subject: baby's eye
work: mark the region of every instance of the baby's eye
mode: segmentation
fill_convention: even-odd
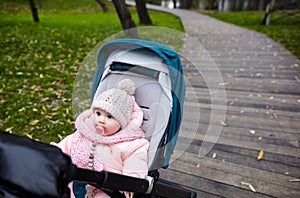
[[[108,118],[111,119],[114,117],[111,115],[107,115]]]
[[[102,114],[100,112],[96,112],[96,115],[99,116]]]

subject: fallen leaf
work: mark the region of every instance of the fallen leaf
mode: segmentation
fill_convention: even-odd
[[[214,159],[216,157],[216,153],[213,153],[212,158]]]
[[[25,134],[29,139],[33,139],[32,135],[31,135],[27,133]]]
[[[300,179],[291,179],[288,181],[293,182],[300,182]]]
[[[217,84],[223,86],[230,84],[227,82],[224,82],[222,83]]]
[[[257,160],[261,160],[262,159],[264,155],[264,151],[262,150],[261,149],[257,157]]]
[[[250,184],[249,187],[253,192],[256,192],[255,188]]]
[[[71,119],[67,119],[67,122],[71,125],[75,124],[74,123],[74,122],[71,121]]]
[[[23,107],[21,108],[17,111],[22,112],[26,110],[25,107]]]
[[[64,137],[62,135],[58,134],[58,137],[61,141]]]
[[[262,139],[261,135],[259,138],[258,136],[258,140],[262,140]]]
[[[242,185],[246,185],[247,186],[254,192],[256,192],[255,188],[249,183],[245,182],[241,182]]]
[[[31,125],[35,125],[40,121],[38,120],[32,120],[32,122],[31,120],[29,124]]]
[[[220,123],[222,126],[227,127],[229,125],[227,123],[221,120]]]
[[[196,167],[199,168],[200,168],[200,163],[198,163]]]
[[[6,129],[5,130],[5,131],[10,132],[11,132],[11,130],[15,127],[10,127]]]
[[[251,130],[249,131],[251,134],[255,134],[257,132],[255,130]]]

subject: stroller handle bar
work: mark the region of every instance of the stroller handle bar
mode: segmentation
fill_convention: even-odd
[[[127,191],[144,194],[149,194],[167,198],[171,197],[186,198],[196,198],[196,193],[188,190],[181,187],[171,185],[162,181],[158,181],[154,182],[154,178],[148,176],[144,179],[137,178],[110,172],[103,171],[99,172],[81,168],[77,168],[77,172],[74,180],[88,183],[98,188],[107,188],[113,190],[118,190]]]

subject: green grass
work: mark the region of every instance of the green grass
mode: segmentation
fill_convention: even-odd
[[[104,14],[96,1],[88,0],[75,0],[71,1],[55,0],[43,1],[43,7],[38,7],[40,19],[40,23],[33,22],[27,1],[23,0],[12,0],[8,2],[4,0],[0,0],[0,55],[0,65],[1,77],[0,92],[1,100],[0,129],[21,135],[27,134],[43,142],[59,141],[59,136],[64,136],[74,131],[73,118],[71,109],[73,84],[78,70],[86,55],[102,40],[122,30],[119,20],[112,4],[106,1],[110,11]],[[151,11],[150,16],[155,26],[161,26],[183,31],[180,20],[176,17],[169,14]],[[134,8],[130,8],[135,23],[138,24],[137,14]]]
[[[277,19],[277,18],[282,16],[282,14],[278,12],[274,12],[271,17],[278,20],[271,21],[270,25],[266,26],[262,24],[264,16],[263,12],[249,12],[244,12],[214,12],[204,13],[210,16],[214,17],[220,20],[230,23],[259,32],[264,33],[275,41],[279,43],[296,56],[300,60],[300,49],[299,45],[300,41],[300,26],[299,17],[297,21],[296,18],[288,18]]]

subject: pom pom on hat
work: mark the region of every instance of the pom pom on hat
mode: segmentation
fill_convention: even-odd
[[[128,79],[125,79],[121,81],[118,84],[118,89],[125,91],[128,95],[133,96],[135,93],[135,84],[132,80]]]
[[[135,84],[132,80],[128,79],[123,79],[125,80],[121,80],[118,84],[118,89],[114,88],[103,92],[96,98],[94,100],[92,104],[92,108],[99,108],[111,114],[120,124],[122,128],[122,129],[126,127],[130,119],[131,114],[133,110],[133,102],[132,97],[135,93]]]

